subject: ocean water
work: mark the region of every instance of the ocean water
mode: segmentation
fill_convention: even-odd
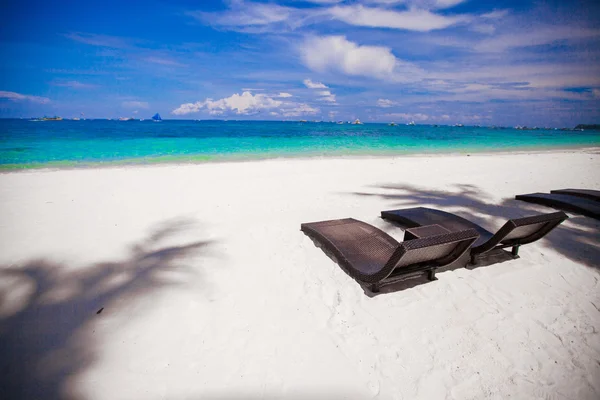
[[[0,169],[7,170],[14,169],[142,163],[181,162],[200,162],[288,157],[306,157],[360,155],[400,155],[404,154],[509,151],[600,146],[600,131],[518,130],[510,128],[462,127],[419,125],[414,126],[378,124],[357,125],[328,123],[241,121],[190,121],[166,120],[161,122],[143,121],[82,120],[42,121],[4,119],[0,121]]]

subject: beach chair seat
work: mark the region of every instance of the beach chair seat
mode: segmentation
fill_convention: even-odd
[[[404,227],[411,228],[435,224],[439,225],[452,232],[468,229],[474,229],[479,236],[470,250],[472,264],[477,264],[478,258],[495,249],[512,247],[512,255],[516,258],[520,246],[536,241],[544,236],[569,217],[563,212],[558,212],[508,220],[495,234],[472,222],[457,215],[439,210],[422,207],[412,208],[385,211],[381,211],[381,217],[398,223]]]
[[[424,238],[411,240],[400,243],[388,234],[375,227],[364,222],[350,218],[301,224],[301,230],[318,243],[328,252],[334,256],[341,267],[353,278],[363,284],[368,286],[371,291],[376,292],[383,286],[405,279],[407,275],[420,272],[427,273],[430,280],[434,280],[437,269],[450,264],[462,256],[478,237],[477,232],[472,229],[463,230],[458,232],[450,232]]]

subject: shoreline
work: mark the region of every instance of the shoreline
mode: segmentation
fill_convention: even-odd
[[[494,151],[489,149],[481,150],[466,149],[458,151],[454,150],[446,152],[442,151],[406,153],[383,152],[379,153],[314,155],[299,154],[293,155],[278,155],[273,157],[260,155],[255,157],[246,154],[236,157],[218,156],[214,158],[203,160],[156,160],[162,157],[125,159],[117,161],[110,161],[84,162],[72,164],[68,161],[63,165],[51,165],[55,163],[64,163],[59,161],[49,163],[29,164],[5,164],[10,166],[0,165],[0,175],[5,174],[29,172],[47,172],[77,170],[104,169],[143,168],[162,166],[166,167],[214,164],[248,163],[291,160],[298,161],[325,160],[349,160],[410,158],[433,157],[459,157],[463,156],[474,157],[498,155],[557,154],[582,153],[591,153],[600,152],[600,146],[570,146],[568,147],[534,148],[521,148],[517,150],[502,149]]]

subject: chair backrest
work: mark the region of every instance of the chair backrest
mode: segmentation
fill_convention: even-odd
[[[393,265],[395,269],[408,268],[414,266],[421,266],[426,263],[434,267],[441,267],[450,264],[459,258],[475,241],[479,235],[475,229],[468,229],[466,230],[410,240],[400,243],[398,247],[386,265],[390,266]]]
[[[510,220],[506,222],[490,240],[475,249],[477,253],[482,253],[493,249],[496,245],[501,244],[507,246],[524,245],[536,241],[544,236],[569,217],[563,212],[550,213]]]

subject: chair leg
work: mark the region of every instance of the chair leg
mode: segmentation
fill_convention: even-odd
[[[517,257],[518,255],[519,247],[521,246],[517,245],[512,247],[512,252],[511,252],[513,256],[513,257]]]
[[[431,281],[437,280],[436,275],[435,277],[436,271],[436,269],[432,269],[428,271],[428,279]]]
[[[477,258],[475,254],[472,254],[471,257],[470,264],[473,265],[477,265]]]

